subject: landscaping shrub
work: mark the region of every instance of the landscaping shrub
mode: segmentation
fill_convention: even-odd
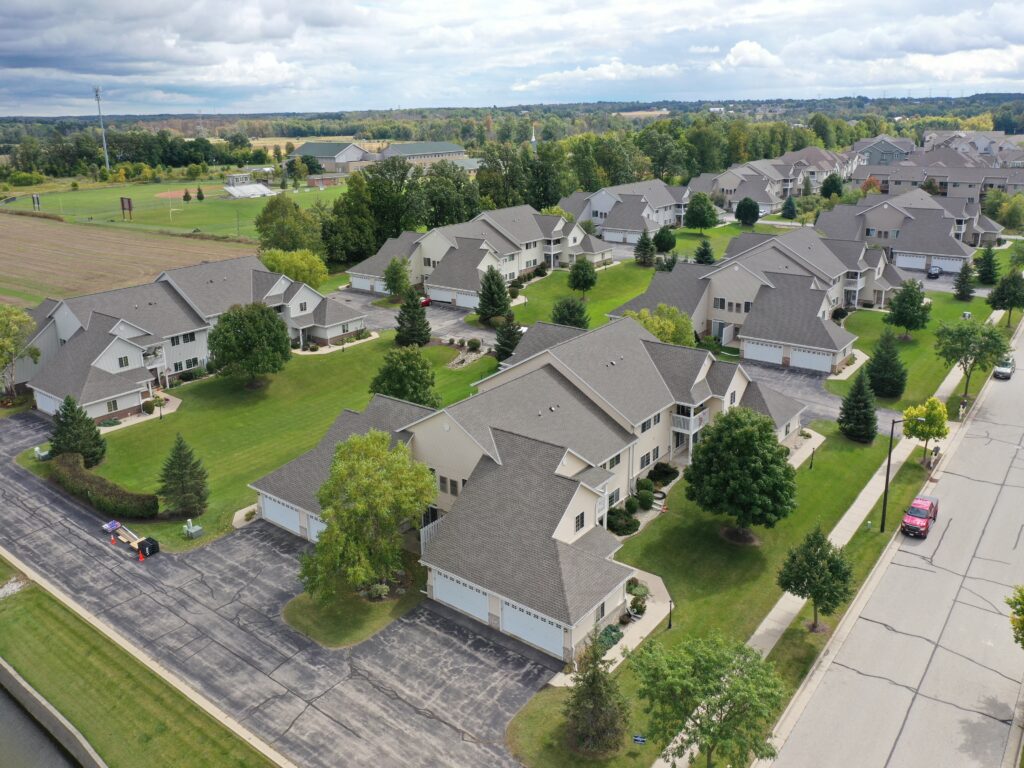
[[[546,276],[549,273],[545,264],[541,263],[536,268],[533,273],[533,276],[539,278]]]
[[[468,350],[471,352],[476,352],[480,350],[481,344],[481,340],[478,338],[471,338],[468,343]]]
[[[653,507],[654,501],[654,495],[652,490],[640,490],[636,495],[640,509],[645,510],[649,510]]]
[[[596,643],[602,656],[622,639],[624,633],[617,625],[611,624],[603,628],[594,641]]]
[[[308,346],[308,350],[311,352],[315,352],[319,350],[319,345],[315,343],[310,343]]]
[[[654,482],[655,486],[664,486],[676,479],[679,474],[679,470],[675,467],[665,462],[657,462],[648,473],[648,478]]]
[[[638,499],[634,496],[630,496],[625,500],[624,505],[626,512],[631,515],[636,513],[638,509],[639,505]]]
[[[635,597],[640,597],[646,599],[650,594],[649,588],[644,584],[637,581],[637,583],[633,585],[627,584],[626,592]]]
[[[509,283],[510,288],[518,289],[522,289],[524,286],[523,280],[517,277]]]
[[[218,366],[215,359],[211,357],[208,360],[206,366],[206,372],[209,374],[215,374],[218,369]]]
[[[459,338],[457,342],[457,344],[461,349],[461,347],[465,347],[467,341],[463,338]]]
[[[355,332],[354,339],[359,340],[365,339],[370,337],[371,333],[368,328],[362,328]]]
[[[520,288],[513,286],[508,289],[509,297],[512,299],[517,299],[520,293]]]
[[[454,345],[455,343],[455,338],[453,337],[449,337],[448,342],[449,345]]]
[[[297,340],[292,340],[290,344],[291,348],[291,349],[295,350],[299,349],[301,343]]]
[[[608,516],[608,530],[617,535],[622,536],[629,535],[636,532],[639,528],[640,523],[634,516],[621,508],[616,507],[609,511]]]
[[[195,371],[191,369],[182,371],[178,376],[178,379],[182,382],[187,382],[192,381],[195,377]]]
[[[157,516],[159,507],[157,495],[132,493],[98,475],[93,474],[86,469],[81,454],[68,453],[57,456],[52,462],[52,475],[55,481],[69,493],[87,503],[100,512],[117,517],[136,519],[151,519]]]
[[[499,315],[491,318],[489,322],[489,325],[496,330],[502,328],[506,326],[508,322],[507,317]]]
[[[390,593],[390,588],[388,584],[384,583],[375,583],[368,587],[367,591],[370,598],[376,600],[381,600],[386,598]]]
[[[648,477],[649,478],[642,478],[637,480],[636,485],[637,491],[654,491],[654,481]]]
[[[866,308],[871,309],[875,307],[875,303],[872,301],[865,301],[861,303],[864,308]]]
[[[111,427],[119,425],[122,422],[116,418],[107,418],[98,423],[100,427]]]
[[[142,409],[145,414],[150,415],[154,414],[155,408],[155,403],[151,400],[145,400],[142,404]]]
[[[196,379],[204,377],[208,375],[208,369],[204,366],[199,366],[193,370],[193,375]]]
[[[841,321],[846,318],[849,314],[848,310],[843,307],[838,307],[832,311],[832,319],[837,322]]]
[[[634,596],[630,603],[630,609],[635,615],[642,616],[646,610],[646,597]]]

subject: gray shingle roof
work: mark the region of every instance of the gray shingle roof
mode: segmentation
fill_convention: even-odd
[[[449,406],[446,412],[458,423],[494,458],[501,461],[493,437],[493,429],[501,429],[548,443],[564,446],[594,465],[602,463],[634,441],[634,436],[621,427],[552,366],[546,365],[536,370]]]
[[[856,339],[854,335],[829,320],[817,317],[825,297],[825,291],[812,288],[812,279],[807,276],[768,273],[768,277],[775,287],[761,286],[753,302],[752,308],[738,334],[740,338],[760,339],[775,342],[835,351],[842,349]]]
[[[320,158],[329,157],[335,157],[354,143],[350,142],[327,142],[311,141],[302,143],[292,154],[292,156],[300,157],[306,155]]]
[[[538,321],[529,327],[522,337],[513,354],[508,359],[508,365],[519,362],[531,356],[562,342],[585,333],[584,329]]]
[[[897,240],[893,241],[891,248],[895,251],[901,251],[934,255],[942,255],[969,258],[974,251],[952,236],[953,220],[942,211],[919,210],[914,212],[914,218],[904,220]]]
[[[274,284],[266,285],[271,279],[265,275],[271,275],[256,255],[200,264],[165,271],[162,275],[170,279],[207,318],[221,314],[234,305],[244,305],[263,298],[254,296],[254,290],[266,292]],[[253,271],[267,274],[254,279]]]
[[[584,234],[577,246],[570,246],[570,251],[588,254],[598,254],[607,252],[612,250],[612,245],[601,239],[589,234]]]
[[[756,381],[750,381],[740,402],[740,406],[762,413],[772,418],[777,429],[781,427],[806,408],[804,404]]]
[[[614,477],[613,473],[599,466],[593,466],[580,471],[573,476],[573,478],[590,487],[596,489],[607,482]]]
[[[465,153],[465,147],[449,142],[437,141],[421,141],[419,142],[393,143],[381,152],[382,156],[387,157],[395,156],[410,157],[421,155],[426,155],[446,153]]]
[[[708,288],[709,284],[703,277],[712,270],[716,269],[716,265],[702,265],[678,261],[671,272],[655,272],[647,289],[644,293],[610,312],[609,316],[620,317],[627,311],[639,311],[645,308],[652,312],[661,304],[677,307],[680,311],[692,316]]]
[[[328,477],[337,444],[356,434],[364,434],[372,429],[384,431],[392,434],[392,445],[399,441],[405,442],[409,437],[408,433],[400,432],[401,428],[432,413],[432,409],[381,395],[374,395],[362,413],[346,409],[341,413],[315,448],[252,483],[250,487],[276,497],[299,508],[318,514],[322,511],[316,495]]]
[[[737,363],[730,363],[715,359],[706,375],[706,380],[712,392],[715,396],[721,397],[725,396],[739,366]]]
[[[348,270],[350,274],[365,275],[383,278],[384,272],[393,259],[397,258],[408,261],[416,247],[418,241],[425,235],[417,232],[407,231],[394,238],[388,238],[375,255],[371,256]]]
[[[456,245],[446,251],[438,265],[429,276],[424,279],[425,286],[430,286],[471,291],[479,291],[480,287],[481,273],[479,267],[487,252],[484,240],[459,237],[455,239]]]
[[[853,240],[827,239],[823,242],[834,255],[840,260],[847,270],[856,271],[864,269],[867,265],[863,257],[865,253],[865,245],[863,241]]]
[[[361,313],[349,306],[332,298],[326,298],[317,304],[313,312],[313,320],[317,326],[328,327],[348,322],[364,317],[366,313]]]
[[[496,429],[495,442],[502,457],[501,466],[485,457],[476,466],[451,511],[438,521],[436,529],[423,548],[422,562],[464,579],[565,624],[574,625],[635,571],[595,553],[605,548],[598,533],[584,545],[565,544],[552,536],[580,483],[554,474],[562,455],[562,448]]]
[[[572,214],[574,218],[578,220],[585,206],[586,202],[593,193],[582,191],[576,191],[568,196],[563,198],[559,201],[558,206],[568,213]]]
[[[658,341],[644,340],[644,346],[676,401],[696,405],[702,402],[712,395],[711,388],[701,375],[704,366],[712,356],[707,350],[668,344]]]
[[[64,303],[71,310],[82,325],[86,324],[90,315],[95,312],[124,319],[159,338],[163,338],[206,327],[207,323],[170,284],[157,282],[65,299]]]
[[[535,218],[542,235],[547,238],[551,238],[556,229],[561,224],[565,221],[561,216],[548,214],[535,214]],[[565,233],[564,226],[559,231]]]
[[[652,224],[644,217],[644,211],[648,208],[648,204],[644,197],[639,195],[621,195],[621,200],[613,205],[607,216],[600,225],[605,230],[609,229],[641,232],[646,228],[651,230]]]
[[[671,188],[663,181],[659,179],[652,179],[607,187],[603,191],[619,196],[630,195],[638,195],[643,197],[654,209],[676,205],[676,197]]]
[[[36,325],[36,332],[40,331],[49,321],[48,314],[59,304],[59,300],[51,298],[46,298],[36,306],[30,309],[26,310]]]

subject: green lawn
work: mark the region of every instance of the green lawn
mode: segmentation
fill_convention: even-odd
[[[163,765],[186,766],[270,766],[267,760],[164,681],[57,602],[40,588],[33,586],[0,601],[0,654],[79,730],[111,768],[137,766],[144,759]]]
[[[737,223],[732,223],[706,230],[702,233],[696,230],[682,228],[674,230],[676,241],[676,251],[682,256],[691,257],[699,244],[702,238],[707,238],[711,244],[715,257],[720,259],[724,256],[726,249],[733,238],[744,232],[755,232],[769,234],[777,234],[786,232],[787,228],[758,223],[752,228],[745,227]]]
[[[343,578],[338,578],[336,595],[325,606],[315,602],[304,592],[287,603],[283,610],[284,619],[290,626],[307,635],[321,645],[334,648],[351,646],[364,641],[419,604],[425,595],[420,591],[426,588],[426,569],[419,564],[414,554],[406,552],[406,569],[412,579],[404,595],[385,601],[368,601],[359,596]]]
[[[349,284],[349,277],[347,273],[343,271],[329,275],[328,279],[319,287],[319,291],[324,294],[328,294],[336,290],[341,287]]]
[[[683,483],[670,493],[668,510],[637,536],[627,541],[616,558],[662,577],[676,605],[672,630],[663,624],[650,636],[671,647],[686,637],[718,630],[730,637],[745,641],[782,594],[774,579],[788,551],[817,524],[830,531],[884,459],[888,443],[879,437],[870,447],[854,443],[839,435],[834,422],[817,422],[810,425],[829,439],[816,453],[813,470],[806,463],[798,472],[798,508],[792,516],[773,529],[755,531],[763,543],[758,547],[736,547],[718,535],[726,519],[709,515],[685,499]],[[566,750],[561,709],[565,696],[565,689],[547,689],[538,694],[514,719],[508,732],[509,744],[518,758],[531,768],[577,765],[648,767],[657,757],[658,745],[633,746],[630,736],[647,732],[647,719],[636,696],[638,682],[626,665],[615,674],[631,703],[630,723],[621,751],[603,760],[586,761]]]
[[[191,541],[182,539],[180,522],[137,523],[131,527],[159,539],[163,548],[173,551],[188,548],[230,530],[233,512],[255,501],[255,494],[246,485],[314,447],[343,408],[362,409],[370,398],[368,386],[392,344],[393,335],[390,331],[380,339],[328,355],[296,356],[260,390],[249,390],[231,379],[213,378],[176,388],[171,393],[182,398],[180,410],[161,421],[154,420],[108,434],[107,456],[96,472],[134,491],[151,492],[157,488],[159,471],[179,431],[208,468],[211,495],[208,510],[201,519],[205,537]],[[424,354],[434,364],[438,389],[447,404],[470,395],[471,384],[496,370],[497,360],[487,356],[460,370],[449,370],[444,365],[456,356],[456,350],[442,345],[424,348]],[[44,474],[48,465],[35,462],[28,451],[19,461],[37,473]]]
[[[869,516],[870,526],[866,523],[857,532],[845,548],[854,568],[855,590],[860,589],[888,542],[897,533],[902,512],[920,491],[927,479],[927,472],[920,462],[923,456],[923,448],[917,448],[892,479],[887,516],[887,533],[880,534],[882,500],[876,503]],[[791,625],[767,658],[775,664],[791,695],[796,691],[830,637],[830,633],[811,633],[806,630],[813,616],[812,607],[808,603]],[[836,628],[849,606],[847,602],[832,617],[820,617],[830,628]]]
[[[956,322],[965,310],[971,311],[975,320],[983,323],[992,312],[983,298],[975,297],[969,302],[958,301],[951,294],[938,292],[927,292],[932,301],[931,319],[927,328],[913,332],[911,341],[898,340],[898,346],[901,357],[908,370],[908,383],[902,398],[898,400],[878,398],[880,405],[902,411],[908,406],[922,402],[933,395],[949,371],[949,366],[934,353],[935,331],[941,322]],[[846,329],[859,337],[854,346],[870,355],[885,326],[883,321],[884,313],[870,310],[859,310],[850,314],[845,323]],[[826,383],[827,388],[836,395],[845,396],[854,382],[852,378],[844,381],[830,381]],[[894,329],[898,335],[903,332],[899,329]]]
[[[597,285],[587,293],[586,302],[592,328],[605,324],[608,320],[606,313],[613,310],[644,292],[653,276],[653,269],[641,267],[633,262],[628,261],[598,272]],[[530,325],[538,321],[550,321],[552,308],[559,299],[572,295],[579,297],[579,293],[568,289],[568,271],[556,270],[546,277],[524,288],[522,293],[528,298],[527,304],[513,307],[518,324]]]
[[[98,223],[135,229],[185,231],[199,230],[204,233],[255,238],[254,220],[269,198],[237,200],[228,198],[222,190],[222,180],[199,180],[206,196],[202,203],[194,199],[197,183],[184,181],[107,186],[73,191],[47,193],[42,195],[42,211],[60,215],[70,222]],[[320,199],[329,205],[346,190],[342,185],[319,190],[315,189],[294,191],[290,189],[285,193],[305,208]],[[133,205],[133,222],[122,222],[120,197],[131,197]],[[161,193],[182,192],[187,186],[194,198],[188,205],[180,199],[158,197]],[[19,199],[8,206],[13,209],[32,210],[31,196],[19,194]]]

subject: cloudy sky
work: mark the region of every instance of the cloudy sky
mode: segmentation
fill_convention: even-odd
[[[253,0],[162,1],[148,0],[0,0],[0,115],[65,115],[94,111],[91,86],[104,88],[106,113],[326,111],[423,106],[475,106],[605,100],[708,99],[866,95],[955,95],[989,91],[1024,91],[1024,2],[825,0],[696,0],[542,1],[391,0],[384,2]]]

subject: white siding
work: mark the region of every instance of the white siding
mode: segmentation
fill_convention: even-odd
[[[350,276],[350,287],[356,290],[369,291],[375,291],[375,281],[372,277],[354,276]]]

